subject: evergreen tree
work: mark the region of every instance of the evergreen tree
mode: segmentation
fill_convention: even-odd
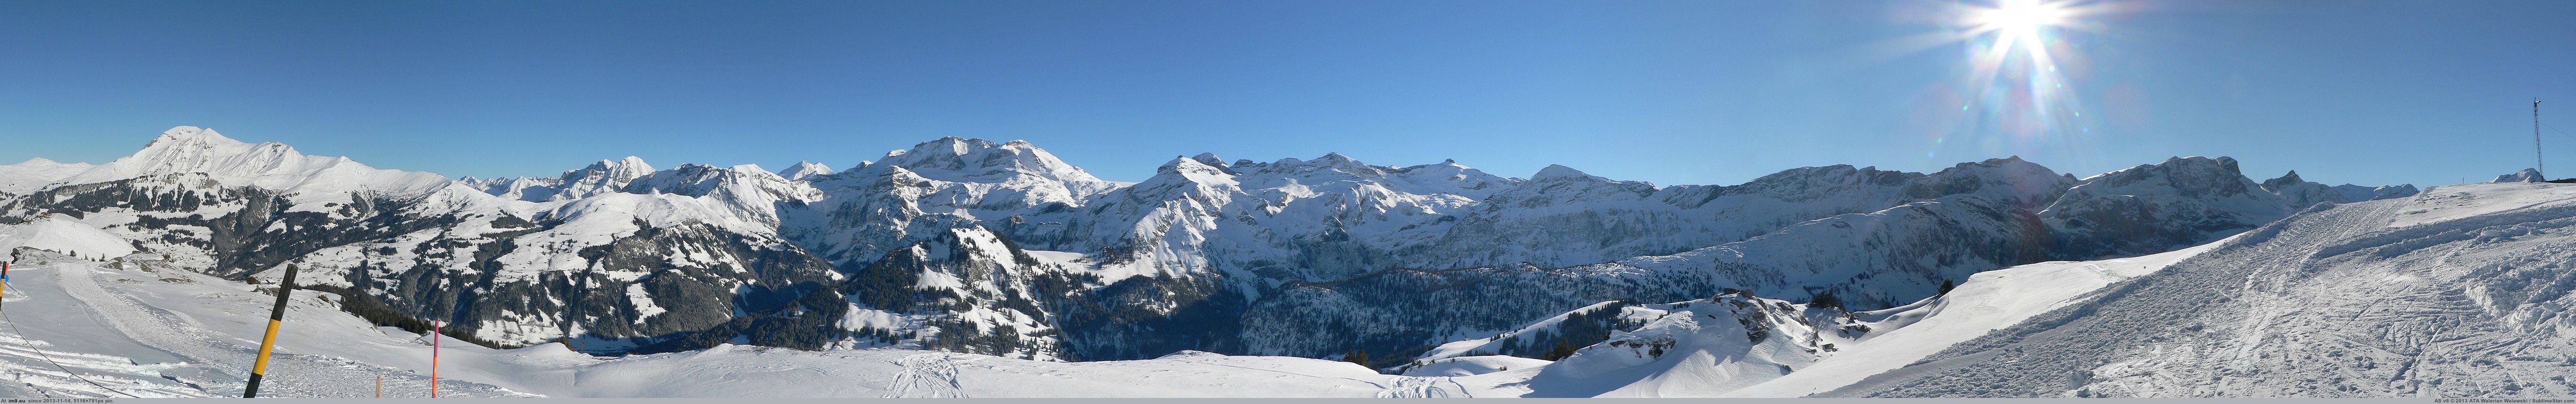
[[[1543,359],[1552,361],[1561,360],[1574,354],[1579,349],[1564,338],[1560,338],[1557,344],[1544,355]]]
[[[1369,362],[1368,354],[1363,350],[1354,349],[1346,354],[1345,361],[1357,364],[1366,367],[1371,366]]]
[[[1935,295],[1945,295],[1955,288],[1955,283],[1951,280],[1945,279],[1943,283],[1939,287],[1938,291]]]
[[[1829,291],[1825,291],[1817,293],[1810,301],[1810,305],[1816,307],[1827,307],[1839,309],[1845,308],[1844,303]]]

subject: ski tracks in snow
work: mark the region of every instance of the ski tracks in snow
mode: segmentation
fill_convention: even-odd
[[[958,376],[958,364],[974,360],[961,361],[946,353],[912,354],[899,359],[897,363],[903,367],[892,382],[887,398],[965,398]]]
[[[136,343],[186,359],[184,363],[172,364],[158,374],[163,379],[197,388],[195,395],[239,397],[257,351],[238,342],[221,340],[203,324],[174,313],[144,305],[118,293],[109,292],[98,283],[96,276],[107,269],[86,265],[52,265],[61,290],[117,334]],[[269,374],[261,392],[268,397],[372,397],[376,392],[379,375],[390,396],[427,396],[428,377],[407,371],[364,364],[344,358],[291,354],[282,348],[272,354]],[[441,395],[458,397],[527,396],[489,385],[446,379],[441,381]]]
[[[1468,397],[1466,387],[1453,381],[1451,377],[1408,377],[1400,378],[1394,381],[1394,386],[1376,394],[1374,398],[1461,398]]]
[[[33,394],[11,395],[20,397],[37,396],[60,398],[64,396],[123,397],[127,394],[142,397],[187,397],[204,395],[191,386],[168,385],[151,379],[163,365],[138,364],[130,358],[111,355],[81,353],[42,349],[52,344],[42,341],[11,337],[0,337],[0,362],[7,365],[6,380],[32,390]]]

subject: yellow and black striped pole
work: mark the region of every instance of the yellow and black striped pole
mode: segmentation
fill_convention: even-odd
[[[267,364],[270,358],[290,293],[294,286],[293,281],[297,269],[296,265],[289,265],[280,283],[275,306],[258,354],[243,397],[248,398],[255,398]]]

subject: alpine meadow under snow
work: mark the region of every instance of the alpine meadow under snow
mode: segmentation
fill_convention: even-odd
[[[2493,397],[2574,395],[2576,254],[2576,185],[2529,182],[2535,175],[2450,187],[2323,185],[2291,173],[2263,182],[2244,176],[2233,158],[2181,157],[2080,178],[2013,157],[1971,162],[1928,174],[1839,166],[1794,168],[1738,185],[1654,185],[1552,166],[1524,178],[1494,175],[1450,161],[1412,166],[1370,165],[1339,154],[1263,161],[1177,156],[1141,182],[1104,181],[1027,142],[940,138],[841,169],[806,161],[784,169],[694,164],[659,169],[637,157],[610,159],[549,177],[451,179],[235,140],[186,125],[164,132],[133,155],[98,165],[37,160],[0,167],[0,244],[14,260],[0,331],[0,397],[239,396],[278,280],[292,266],[298,283],[263,396],[367,397],[381,375],[391,397],[424,395],[430,365],[426,321],[448,322],[439,373],[442,396],[645,397],[1727,397],[2108,396]]]

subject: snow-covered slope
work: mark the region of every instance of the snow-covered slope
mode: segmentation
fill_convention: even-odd
[[[23,194],[40,189],[45,186],[88,170],[95,165],[84,163],[64,163],[42,158],[34,158],[16,164],[0,165],[0,195],[13,194]]]
[[[1642,325],[1612,332],[1607,340],[1583,348],[1547,366],[1522,371],[1490,373],[1458,382],[1475,387],[1491,386],[1499,392],[1526,388],[1525,397],[1677,397],[1713,395],[1791,373],[1824,357],[1838,355],[1836,345],[1848,343],[1850,334],[1839,330],[1839,310],[1818,310],[1777,300],[1727,294],[1710,299],[1631,307],[1623,315]]]
[[[2564,308],[2576,303],[2569,293],[2576,280],[2566,227],[2576,223],[2576,187],[2560,184],[2500,183],[2437,187],[2415,197],[2316,208],[2233,239],[2155,273],[2112,285],[2097,298],[2036,316],[2017,325],[1953,346],[1925,361],[1825,395],[1892,396],[2128,396],[2498,397],[2567,396],[2576,390],[2564,377],[2576,362],[2568,331],[2576,321]]]
[[[448,339],[438,348],[441,397],[1371,397],[1391,391],[1405,377],[1382,375],[1350,363],[1314,359],[1185,353],[1154,360],[1070,363],[895,349],[811,351],[726,344],[692,352],[612,357],[583,356],[556,342],[515,349],[491,349]],[[0,337],[0,371],[14,376],[0,387],[0,398],[239,397],[274,298],[253,286],[182,270],[139,256],[110,265],[37,252],[15,262]],[[425,335],[373,325],[339,310],[346,296],[296,290],[261,389],[261,397],[374,397],[381,376],[383,397],[427,397],[432,349]]]
[[[14,252],[21,248],[29,248],[97,260],[128,255],[135,251],[134,247],[125,239],[83,223],[47,216],[28,223],[0,227],[0,252]]]
[[[2182,259],[2197,255],[2219,244],[2212,244],[2140,257],[2094,261],[2063,261],[2032,264],[1975,274],[1947,293],[1905,306],[1854,314],[1855,323],[1871,331],[1856,342],[1843,343],[1842,354],[1821,360],[1787,376],[1715,395],[1735,397],[1800,397],[1855,384],[1869,377],[1898,369],[1953,345],[2010,326],[2036,315],[2097,297],[2096,292],[2113,283],[2152,273]]]

